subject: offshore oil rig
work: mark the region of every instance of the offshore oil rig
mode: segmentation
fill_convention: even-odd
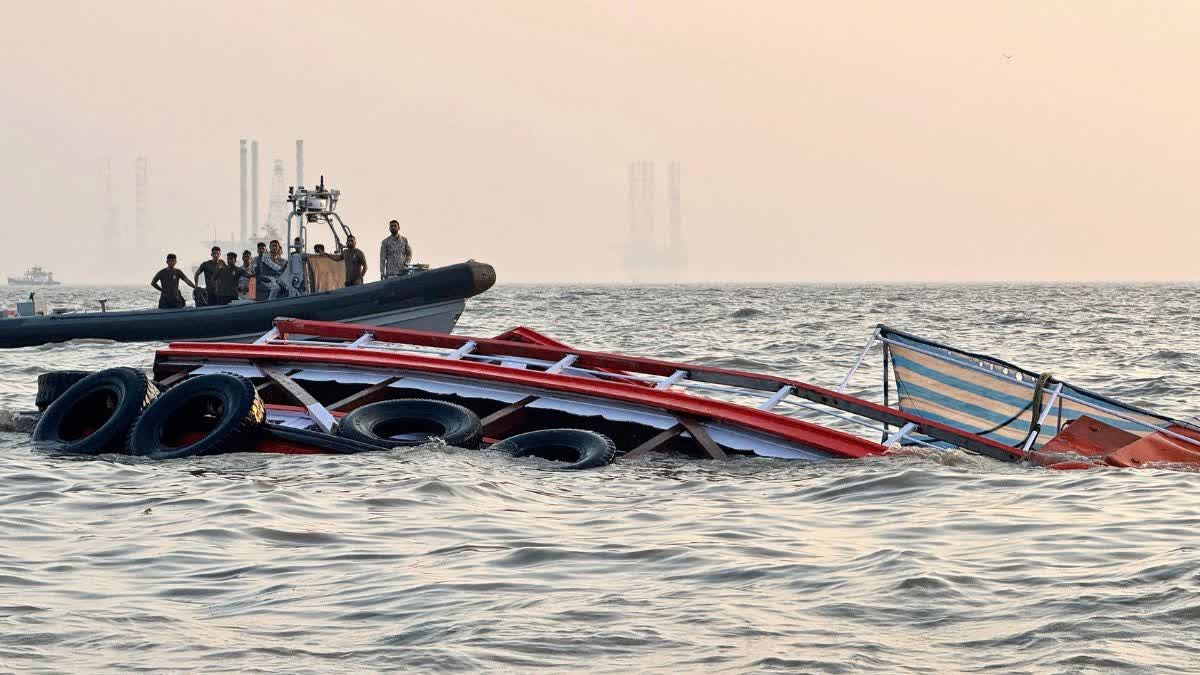
[[[667,167],[668,191],[668,224],[665,241],[658,237],[655,228],[655,163],[651,161],[638,161],[628,164],[629,212],[629,234],[624,249],[623,266],[629,280],[635,282],[663,282],[676,281],[687,265],[687,250],[683,235],[680,186],[681,174],[680,164],[672,160]]]

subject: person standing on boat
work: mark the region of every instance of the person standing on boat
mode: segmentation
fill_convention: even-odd
[[[227,254],[227,262],[222,265],[214,277],[214,295],[210,299],[210,304],[217,305],[227,305],[237,297],[238,282],[245,272],[237,264],[237,253],[232,251]]]
[[[294,255],[303,256],[304,252],[304,244],[301,236],[294,237],[292,249],[288,256],[289,260]],[[296,292],[302,295],[307,293],[307,273],[300,279],[300,285]]]
[[[199,284],[199,276],[203,273],[205,281],[205,295],[208,304],[216,304],[217,289],[216,286],[216,277],[225,264],[221,259],[221,248],[218,246],[213,246],[210,252],[211,256],[210,260],[206,261],[199,266],[194,273],[193,282],[194,286]]]
[[[266,256],[267,247],[266,243],[260,242],[257,245],[257,255],[253,260],[251,268],[247,271],[248,276],[255,278],[255,301],[261,301],[266,300],[270,292],[271,284],[270,279],[265,276],[260,274],[262,263]]]
[[[180,270],[176,269],[177,257],[173,252],[166,256],[166,267],[162,269],[152,278],[151,286],[160,292],[158,309],[168,309],[181,308],[185,306],[184,298],[179,290],[180,281],[195,289],[196,285]]]
[[[363,284],[368,267],[365,256],[362,251],[356,248],[356,236],[348,235],[346,242],[346,246],[340,253],[326,256],[335,261],[344,261],[345,267],[345,286],[349,287]]]
[[[399,235],[400,226],[398,220],[391,220],[389,224],[390,236],[383,240],[380,251],[381,279],[385,280],[394,277],[402,276],[407,273],[407,267],[412,257],[412,249],[406,237]]]
[[[249,287],[250,279],[253,275],[253,265],[251,253],[248,249],[242,252],[242,265],[240,269],[240,276],[238,281],[237,290],[239,299],[247,299],[249,294]]]
[[[256,291],[256,300],[272,300],[282,297],[287,297],[288,292],[281,282],[280,278],[287,265],[287,260],[282,257],[283,249],[279,240],[271,240],[270,245],[270,256],[259,256],[258,263],[255,271],[255,275],[259,285]]]

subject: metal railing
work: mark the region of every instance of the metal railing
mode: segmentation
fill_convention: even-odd
[[[724,382],[722,376],[731,371],[691,364],[671,364],[670,375],[638,372],[639,365],[649,363],[662,366],[666,363],[633,357],[611,357],[621,362],[621,370],[583,365],[595,353],[559,347],[531,346],[552,353],[543,358],[502,352],[498,341],[456,336],[437,336],[442,345],[415,344],[413,338],[427,337],[419,332],[361,327],[361,331],[352,339],[340,336],[331,340],[319,330],[314,334],[299,332],[283,335],[276,329],[260,338],[258,344],[325,347],[409,354],[434,358],[455,359],[500,366],[517,367],[568,376],[593,378],[647,386],[657,390],[680,389],[687,393],[738,405],[746,405],[771,414],[808,421],[823,417],[831,418],[833,426],[885,447],[908,443],[939,450],[947,449],[914,434],[922,431],[931,438],[954,446],[978,450],[968,442],[938,433],[937,424],[892,409],[888,419],[880,419],[877,408],[888,409],[860,399],[771,376],[734,372]],[[878,331],[869,342],[840,388],[844,388],[878,338]],[[512,342],[512,351],[527,351],[531,344]],[[489,345],[489,353],[474,353],[480,342]],[[778,411],[779,404],[785,404],[794,410]],[[893,422],[900,429],[893,431],[888,422]]]

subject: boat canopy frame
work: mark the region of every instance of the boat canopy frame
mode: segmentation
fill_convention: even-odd
[[[1014,384],[1029,390],[1031,398],[1046,397],[1037,418],[1031,417],[1030,430],[1019,446],[1023,454],[1036,449],[1037,441],[1043,437],[1042,428],[1053,409],[1057,406],[1059,419],[1047,441],[1065,427],[1062,411],[1065,401],[1097,409],[1122,421],[1140,428],[1143,433],[1160,433],[1200,450],[1200,440],[1167,428],[1174,425],[1194,431],[1200,431],[1200,425],[1162,415],[1067,382],[1046,373],[1039,374],[1002,359],[961,349],[878,324],[849,370],[837,387],[838,392],[844,392],[864,363],[872,349],[882,345],[883,405],[891,407],[889,383],[897,378],[893,353],[897,348],[909,350],[944,363],[973,371],[1010,385]],[[902,438],[915,441],[910,435],[915,429],[908,429]],[[1148,422],[1138,416],[1162,420],[1157,424]]]

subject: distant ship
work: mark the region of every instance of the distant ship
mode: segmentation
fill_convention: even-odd
[[[8,276],[8,285],[15,285],[28,286],[32,285],[43,286],[61,285],[61,282],[54,280],[52,273],[45,270],[39,266],[34,266],[26,271],[24,276],[16,277]]]

